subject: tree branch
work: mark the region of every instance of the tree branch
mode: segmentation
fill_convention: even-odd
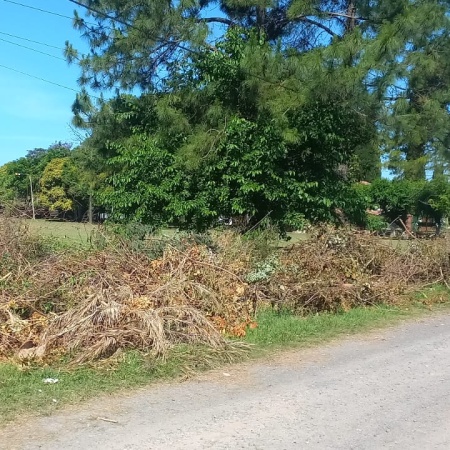
[[[235,24],[235,22],[230,19],[229,19],[222,17],[209,17],[207,18],[202,18],[198,19],[198,22],[211,23],[221,23],[230,26],[234,26]]]
[[[302,16],[297,16],[291,19],[293,21],[299,21],[305,22],[318,27],[325,31],[326,32],[333,37],[335,37],[339,36],[339,34],[335,32],[329,27],[319,22],[304,15],[300,15]]]
[[[357,21],[369,21],[369,18],[359,17],[354,16],[347,13],[343,13],[328,11],[318,11],[319,14],[328,15],[326,16],[333,17],[340,17],[344,18],[353,19]]]

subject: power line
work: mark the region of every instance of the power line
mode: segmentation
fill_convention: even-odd
[[[0,41],[8,43],[12,45],[14,45],[34,52],[48,56],[59,60],[66,61],[64,58],[45,52],[35,49],[31,47],[26,46],[6,39],[0,38]]]
[[[11,67],[0,64],[0,68],[2,68],[21,74],[40,81],[66,89],[74,92],[79,93],[79,90],[60,84],[31,74],[19,70]],[[99,99],[101,99],[100,97],[90,94],[88,94],[92,97]]]
[[[20,71],[20,70],[9,67],[2,64],[0,64],[0,67],[29,77],[48,83],[65,89],[70,90],[74,92],[79,92],[79,91],[75,89],[43,78],[35,76],[26,72]]]
[[[2,35],[29,42],[41,45],[59,50],[64,50],[60,47],[56,46],[46,43],[38,41],[37,41],[23,37],[0,31],[0,35]]]
[[[49,14],[68,19],[73,20],[73,17],[68,16],[58,13],[52,11],[46,10],[28,5],[18,2],[11,0],[2,0],[5,2],[13,4],[19,6],[27,8],[38,11],[40,12]]]
[[[118,18],[109,15],[89,6],[85,5],[78,1],[74,0],[69,0],[69,2],[102,16],[114,22],[120,23],[128,27],[136,29],[139,31],[143,32],[143,30]],[[27,8],[41,12],[72,20],[72,17],[51,11],[35,7],[11,0],[3,0],[4,2]],[[21,71],[0,64],[0,67],[10,70],[53,85],[76,92],[80,92],[74,89]],[[26,48],[30,50],[65,61],[65,59],[36,50],[4,39],[0,39],[11,44]],[[36,41],[34,41],[24,38],[18,37],[10,34],[9,36],[30,41],[39,44],[60,49],[60,48]],[[190,53],[198,54],[198,52],[189,48],[182,46],[178,43],[178,47],[182,50],[188,51]],[[246,73],[250,76],[270,83],[271,84],[276,84],[255,75],[250,73]],[[160,39],[163,43],[171,45],[175,44],[175,42],[165,39]],[[87,24],[96,25],[91,22],[83,21]],[[91,94],[89,95],[95,98],[99,99],[101,98]],[[290,89],[284,86],[279,86],[289,90]],[[6,33],[2,33],[0,34],[9,35]],[[158,38],[155,35],[154,38]]]
[[[59,13],[52,11],[39,8],[25,4],[16,1],[10,0],[2,0],[5,2],[33,10],[52,15],[62,18],[68,19],[72,21],[74,20],[74,17],[69,16]],[[84,23],[90,25],[97,26],[97,24],[90,22],[86,21],[82,19]]]
[[[102,16],[114,22],[116,22],[131,28],[137,29],[139,31],[143,32],[145,31],[125,21],[102,12],[90,6],[84,4],[76,0],[69,0],[69,2]],[[72,17],[35,7],[11,0],[2,0],[5,2],[9,3],[41,12],[72,20]],[[170,45],[177,44],[178,48],[193,54],[198,54],[198,52],[189,48],[172,41],[154,35],[153,38],[160,39],[162,43]],[[274,84],[278,85],[278,83],[274,83],[250,73],[246,72],[250,76],[267,82],[270,84]],[[96,26],[99,25],[86,21],[83,18],[84,23]],[[293,89],[291,89],[284,86],[280,86],[287,90],[294,92],[297,92]],[[54,55],[48,55],[62,60]],[[109,26],[104,27],[111,29]],[[47,81],[46,79],[41,81]]]

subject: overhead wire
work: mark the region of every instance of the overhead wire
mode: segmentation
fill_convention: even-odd
[[[58,86],[62,88],[76,92],[79,92],[76,89],[63,85],[59,83],[48,80],[28,73],[8,66],[1,64],[0,63],[0,67],[27,76],[47,83]]]
[[[56,46],[46,43],[30,39],[20,36],[4,32],[0,31],[0,35],[2,35],[25,41],[44,46],[51,48],[57,49],[58,50],[62,50],[62,48],[57,46]]]
[[[0,38],[0,41],[13,45],[32,51],[40,54],[54,58],[59,60],[66,61],[65,58],[41,51],[28,46],[17,43],[6,39]]]
[[[0,64],[0,68],[2,68],[52,85],[74,92],[79,93],[79,90],[54,81],[49,80],[3,64]],[[2,0],[3,2],[26,8],[40,12],[71,20],[72,22],[73,17],[36,7],[12,0]],[[31,47],[20,44],[6,39],[0,38],[0,41],[36,52],[59,60],[66,61],[65,58],[50,54]],[[63,48],[46,43],[4,32],[0,32],[1,35],[18,39],[56,49],[63,51]],[[102,98],[92,94],[90,96],[100,100]]]
[[[73,20],[73,17],[47,10],[36,7],[11,0],[3,0],[4,2],[12,4],[30,9],[49,14],[68,19]]]
[[[114,17],[82,3],[76,0],[69,0],[69,2],[102,16],[110,20],[142,32],[143,30],[123,20]],[[40,8],[35,7],[12,0],[3,0],[1,1],[41,12],[72,20],[73,20],[73,17]],[[45,82],[77,92],[79,91],[39,77],[2,65],[0,66]],[[0,39],[15,45],[27,48],[31,50],[51,56],[55,58],[65,60],[65,59],[34,49],[15,43],[13,43],[4,39]],[[196,54],[199,52],[184,46],[177,45],[182,50],[183,50]],[[264,79],[265,81],[283,88],[294,91],[295,90]],[[175,42],[165,39],[159,39],[164,43],[175,45]],[[263,80],[263,78],[249,72],[248,75],[258,79]],[[90,22],[84,21],[88,24],[97,25]],[[92,96],[96,98],[100,98],[94,95]]]
[[[70,16],[52,11],[36,7],[19,2],[12,0],[1,0],[4,2],[16,5],[22,7],[48,14],[71,20],[73,22],[74,18]],[[95,23],[84,21],[84,23],[92,25],[97,25]]]
[[[2,64],[0,64],[0,68],[2,68],[21,74],[40,81],[66,89],[74,92],[79,93],[79,90],[67,86],[47,79],[33,75],[29,73],[10,67]],[[90,96],[100,100],[103,98],[93,95],[94,94],[89,94]]]

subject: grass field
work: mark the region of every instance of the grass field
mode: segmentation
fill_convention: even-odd
[[[27,220],[26,223],[30,228],[33,233],[39,234],[44,237],[54,238],[68,246],[85,246],[89,245],[90,240],[92,233],[99,229],[100,226],[96,224],[56,221],[40,220]],[[289,246],[309,239],[310,236],[306,233],[291,232],[287,234],[290,240],[280,240],[277,246],[281,248]],[[402,249],[409,245],[414,240],[406,240],[383,238],[382,240],[386,245]],[[178,232],[175,228],[160,229],[159,236],[172,237]]]
[[[54,238],[66,243],[69,245],[82,245],[80,246],[88,245],[92,232],[98,229],[98,225],[93,225],[86,223],[67,222],[59,221],[35,220],[27,220],[26,223],[30,228],[30,232],[46,237]]]
[[[53,238],[68,246],[85,246],[89,245],[90,240],[92,233],[99,229],[100,225],[94,224],[45,220],[37,219],[39,220],[26,220],[26,224],[29,226],[30,230],[33,234],[38,234],[44,237]],[[289,240],[283,240],[279,241],[279,247],[285,247],[308,239],[310,237],[307,234],[294,232],[288,234]],[[175,228],[167,228],[159,231],[157,236],[172,237],[178,232]]]

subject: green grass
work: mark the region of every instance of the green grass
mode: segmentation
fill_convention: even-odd
[[[134,386],[144,381],[145,373],[142,360],[138,355],[130,354],[114,371],[98,370],[87,368],[80,368],[70,371],[47,367],[43,368],[28,368],[22,369],[10,364],[0,364],[0,396],[3,400],[0,404],[0,421],[7,421],[12,419],[22,412],[34,411],[46,414],[51,412],[63,404],[72,403],[84,400],[102,392]],[[46,384],[42,381],[46,378],[56,378],[60,381],[55,384]]]
[[[388,307],[360,308],[339,314],[321,314],[304,318],[300,318],[286,312],[262,311],[258,317],[258,328],[249,331],[245,339],[248,344],[252,344],[249,351],[231,354],[226,354],[198,347],[181,346],[174,349],[164,361],[134,352],[128,353],[116,367],[78,368],[71,370],[55,367],[32,367],[22,368],[9,364],[0,364],[0,423],[9,421],[23,414],[48,414],[64,405],[77,403],[103,393],[115,392],[149,384],[161,380],[186,376],[231,362],[236,362],[244,359],[261,357],[275,350],[316,345],[344,335],[353,334],[397,323],[401,320],[426,314],[429,309],[419,304],[408,308]],[[58,378],[59,382],[55,384],[43,384],[44,378]],[[434,307],[435,312],[448,307],[446,304]]]
[[[449,289],[443,285],[436,285],[413,294],[407,306],[397,306],[381,305],[372,307],[358,308],[339,313],[324,313],[304,317],[300,317],[287,311],[279,311],[268,309],[259,313],[258,322],[258,327],[247,332],[246,341],[263,350],[273,350],[279,348],[306,346],[316,345],[345,335],[350,335],[391,325],[403,320],[443,311],[448,311],[450,307]]]
[[[239,361],[245,356],[241,353],[227,354],[202,347],[186,346],[179,346],[171,351],[165,360],[159,359],[136,352],[128,352],[118,365],[94,367],[80,367],[73,369],[68,369],[63,367],[20,367],[12,364],[0,363],[0,424],[13,420],[22,414],[28,415],[38,413],[47,415],[64,405],[78,403],[101,394],[126,390],[149,384],[153,382],[190,376],[195,373],[207,370],[229,362]],[[47,378],[55,378],[59,381],[54,384],[47,384],[42,381]]]
[[[93,233],[98,230],[100,226],[97,224],[57,221],[39,219],[37,220],[28,220],[25,222],[32,234],[49,239],[53,239],[60,245],[67,247],[89,247]],[[156,237],[170,238],[175,236],[179,231],[175,228],[164,228],[157,233]]]
[[[92,232],[98,228],[98,225],[92,225],[87,223],[67,222],[40,220],[29,220],[25,222],[29,227],[31,233],[34,234],[39,235],[45,238],[52,238],[68,246],[88,246]]]
[[[25,222],[29,227],[32,234],[39,235],[45,238],[52,238],[68,246],[88,246],[93,232],[99,228],[99,225],[85,223],[56,221],[39,219],[37,220],[28,220]],[[286,246],[309,239],[307,234],[295,233],[288,233],[289,241],[280,240],[280,246]],[[172,238],[179,232],[176,228],[164,228],[156,233],[156,237],[161,237]]]
[[[84,247],[88,246],[93,232],[98,229],[99,226],[95,224],[55,221],[39,219],[40,220],[27,220],[26,223],[29,226],[32,233],[40,235],[46,238],[53,238],[67,246],[80,246]],[[278,241],[277,247],[281,248],[295,244],[310,239],[309,234],[294,232],[286,233],[290,239]],[[409,246],[412,241],[408,240],[397,240],[385,238],[383,241],[386,245],[401,249]],[[158,237],[174,237],[179,231],[175,228],[164,228],[155,235]]]
[[[367,330],[389,325],[405,318],[410,318],[415,315],[425,313],[425,307],[418,305],[408,309],[397,307],[382,306],[369,308],[357,308],[349,311],[336,314],[326,313],[304,317],[296,316],[286,311],[279,311],[266,310],[259,314],[258,327],[248,331],[246,341],[265,350],[272,350],[276,348],[281,348],[316,345],[343,335],[353,334]]]

